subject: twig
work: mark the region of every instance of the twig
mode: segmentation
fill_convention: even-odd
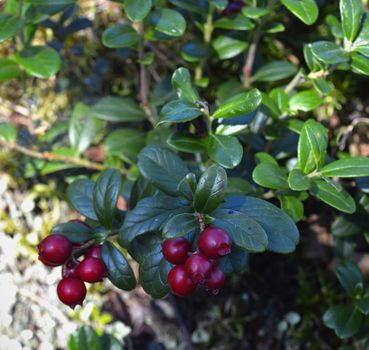
[[[191,342],[191,337],[184,321],[179,309],[176,301],[173,295],[170,293],[168,297],[169,301],[173,308],[176,316],[177,323],[181,333],[183,340],[185,344],[186,350],[193,350],[192,341]]]
[[[0,146],[1,146],[9,150],[14,150],[25,155],[35,158],[50,161],[56,161],[64,163],[74,164],[84,168],[96,170],[101,171],[111,168],[100,163],[93,162],[88,160],[75,157],[65,156],[55,154],[48,152],[41,152],[30,149],[22,146],[16,143],[11,143],[4,140],[0,140]],[[123,175],[127,175],[127,170],[123,168],[117,168]]]
[[[294,77],[287,86],[286,85],[285,92],[288,94],[290,92],[300,84],[304,79],[303,75],[302,74],[301,70],[299,70]]]

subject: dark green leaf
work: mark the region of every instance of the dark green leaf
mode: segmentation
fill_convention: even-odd
[[[96,215],[100,223],[105,227],[109,228],[112,226],[115,215],[116,214],[118,197],[120,193],[122,182],[122,177],[119,171],[112,169],[108,169],[103,172],[96,181],[94,189],[93,198],[94,207]]]
[[[171,81],[173,87],[176,91],[179,99],[189,101],[187,102],[196,103],[200,99],[198,94],[196,90],[192,85],[191,76],[187,68],[180,67],[173,73]]]
[[[248,264],[249,259],[249,255],[244,250],[240,249],[236,246],[233,246],[230,254],[227,255],[222,258],[219,263],[219,266],[221,269],[225,274],[232,274],[239,273],[245,270]]]
[[[105,241],[102,247],[101,256],[104,263],[106,267],[109,280],[117,287],[120,289],[128,291],[134,289],[136,286],[136,279],[134,275],[133,271],[131,267],[124,256],[116,246],[110,241]]]
[[[308,25],[314,24],[318,17],[319,11],[318,7],[315,0],[281,0],[282,4],[304,23]]]
[[[362,232],[362,228],[358,225],[358,222],[355,222],[355,216],[351,215],[347,215],[349,216],[338,216],[333,223],[331,227],[331,231],[334,236],[343,238],[346,237],[351,237],[356,235],[361,232]]]
[[[178,151],[180,151],[190,153],[196,153],[200,152],[204,150],[203,140],[191,134],[187,133],[174,133],[170,135],[170,136],[167,140],[168,145]]]
[[[183,213],[174,216],[165,223],[162,230],[163,236],[167,239],[186,236],[194,233],[198,233],[200,231],[199,222],[198,218],[192,213]]]
[[[292,111],[296,111],[300,110],[305,112],[314,110],[315,109],[321,105],[323,101],[319,95],[315,90],[311,89],[312,90],[307,90],[299,92],[295,94],[290,98],[289,102],[289,106]]]
[[[176,37],[182,36],[184,34],[186,27],[186,22],[183,16],[177,11],[169,9],[162,8],[151,13],[148,19],[151,24],[153,25],[155,30],[159,32],[163,33],[169,36]]]
[[[340,0],[340,8],[341,18],[343,30],[345,36],[348,41],[353,41],[356,37],[358,33],[361,24],[361,20],[364,13],[363,5],[361,0]]]
[[[356,298],[357,294],[357,289],[356,289],[358,284],[363,284],[364,282],[362,274],[358,266],[351,262],[346,263],[341,265],[336,269],[336,275],[341,285],[352,298]]]
[[[320,171],[322,175],[329,177],[344,177],[342,178],[356,177],[369,176],[369,157],[350,157],[349,158],[345,158],[335,161],[324,166]]]
[[[270,82],[285,79],[297,73],[297,67],[293,64],[287,61],[273,61],[263,66],[254,74],[253,79],[260,82]]]
[[[227,175],[224,169],[217,165],[212,165],[203,173],[198,183],[195,194],[194,199],[194,206],[197,212],[208,214],[214,211],[220,204],[223,200],[226,188],[227,188]]]
[[[205,44],[193,41],[192,42],[188,42],[183,45],[181,51],[181,55],[183,59],[189,62],[198,62],[204,59],[208,56],[210,50],[209,49]]]
[[[344,51],[342,48],[333,42],[325,41],[318,41],[309,45],[314,56],[319,60],[325,64],[336,64],[348,62],[349,58],[349,53]]]
[[[140,39],[138,33],[132,28],[128,25],[124,24],[118,24],[108,28],[103,32],[102,41],[104,45],[110,48],[117,48],[132,47],[137,45]]]
[[[165,105],[162,109],[160,113],[160,120],[157,125],[164,123],[182,123],[193,120],[202,115],[201,111],[194,103],[188,102],[184,100],[174,100]]]
[[[22,24],[22,21],[16,16],[0,13],[0,43],[7,39],[12,37],[15,36],[20,29]]]
[[[292,190],[297,191],[304,191],[310,189],[310,181],[306,174],[301,171],[302,170],[297,169],[293,169],[289,174],[288,181],[289,186]]]
[[[128,18],[132,21],[142,21],[149,13],[151,9],[152,4],[152,0],[125,0],[124,5],[125,11],[127,15]]]
[[[52,228],[52,234],[61,234],[67,237],[71,242],[76,243],[80,243],[85,242],[93,238],[93,230],[89,226],[76,221],[72,221],[64,223],[58,224]]]
[[[197,185],[197,181],[196,176],[194,173],[189,173],[182,179],[178,185],[178,192],[184,196],[186,198],[192,201],[193,200],[193,196],[196,190]]]
[[[287,176],[287,172],[283,169],[277,165],[269,162],[263,162],[258,165],[255,168],[252,175],[254,181],[261,186],[272,189],[284,189],[288,188]]]
[[[136,179],[136,180],[132,186],[131,195],[129,199],[129,208],[132,209],[135,207],[138,201],[146,197],[148,197],[154,195],[157,190],[152,184],[151,181],[141,175]]]

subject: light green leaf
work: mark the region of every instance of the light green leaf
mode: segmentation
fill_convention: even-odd
[[[287,172],[283,169],[277,165],[269,162],[262,162],[256,166],[253,172],[252,176],[254,181],[261,186],[264,187],[277,190],[280,189],[284,189],[288,188],[287,176]]]
[[[22,21],[17,16],[9,15],[4,13],[0,13],[0,43],[11,37],[15,36],[20,29],[22,24]]]
[[[305,112],[314,110],[315,109],[321,105],[323,101],[319,95],[315,90],[311,89],[312,90],[307,90],[299,92],[295,94],[290,98],[289,102],[289,106],[292,111],[296,111],[300,110]]]
[[[232,30],[249,30],[255,27],[254,23],[248,18],[242,14],[238,14],[234,17],[222,17],[216,21],[215,20],[214,27],[217,28]]]
[[[344,158],[333,162],[323,167],[320,171],[322,175],[329,177],[345,177],[343,178],[356,177],[369,176],[369,157],[350,157],[348,158]]]
[[[110,48],[117,48],[132,47],[137,45],[140,39],[138,33],[132,28],[128,25],[124,24],[118,24],[108,28],[103,32],[102,41],[104,45]]]
[[[148,20],[153,26],[156,31],[160,32],[173,37],[178,37],[183,35],[185,31],[186,27],[186,22],[183,16],[177,11],[169,9],[162,8],[151,13]]]
[[[196,90],[192,85],[191,77],[190,73],[187,68],[180,67],[173,73],[171,82],[174,89],[176,90],[178,98],[181,100],[185,100],[192,103],[195,103],[200,100],[200,98]]]
[[[325,41],[318,41],[309,45],[312,53],[317,59],[325,64],[336,64],[348,62],[350,57],[348,52],[346,52],[339,46],[333,42]]]
[[[318,19],[319,10],[315,0],[281,0],[282,4],[304,23],[308,25],[312,25]]]
[[[362,17],[364,13],[363,5],[361,0],[340,0],[340,9],[343,31],[347,40],[352,41],[355,39],[358,33],[361,22]]]
[[[132,21],[142,21],[149,13],[151,9],[152,4],[152,0],[125,0],[124,5],[125,11],[127,15],[128,18]]]
[[[297,72],[297,67],[293,64],[287,61],[273,61],[263,66],[254,74],[253,79],[259,82],[270,82],[284,79],[289,77],[293,75]]]
[[[248,43],[244,40],[239,39],[234,37],[225,35],[221,35],[216,38],[212,41],[212,45],[214,49],[217,53],[220,59],[224,60],[232,58],[238,55],[247,49]]]
[[[183,100],[175,100],[166,104],[162,109],[160,113],[160,119],[157,125],[164,123],[182,123],[193,120],[202,115],[201,110],[194,104],[190,102]]]

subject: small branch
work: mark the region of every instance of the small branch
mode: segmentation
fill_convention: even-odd
[[[286,85],[285,91],[287,94],[291,92],[294,89],[302,82],[304,81],[304,78],[302,73],[300,69],[297,73],[287,86]]]
[[[49,161],[53,161],[72,164],[89,169],[97,170],[98,171],[102,171],[111,168],[100,163],[92,162],[88,160],[75,157],[65,156],[55,154],[48,152],[41,152],[37,151],[27,148],[15,143],[11,143],[4,140],[0,140],[0,146],[1,146],[9,150],[14,150],[30,157]],[[127,170],[123,168],[117,168],[123,175],[127,175]]]

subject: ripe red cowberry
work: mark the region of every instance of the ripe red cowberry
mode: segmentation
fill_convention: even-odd
[[[41,262],[45,265],[49,267],[55,267],[59,265],[60,264],[53,264],[44,259],[39,253],[39,256],[38,257]]]
[[[196,284],[190,279],[185,270],[184,265],[176,265],[169,271],[168,278],[168,284],[170,288],[173,293],[179,296],[187,296],[193,293],[196,288]]]
[[[77,276],[82,280],[86,282],[93,283],[102,281],[104,277],[106,272],[106,268],[103,261],[100,259],[93,258],[91,257],[87,257],[78,265],[77,272]]]
[[[196,254],[191,255],[187,260],[185,264],[185,269],[188,276],[196,283],[204,283],[208,277],[212,270],[213,266],[211,261],[206,257],[200,254],[196,253]]]
[[[101,259],[101,246],[99,245],[95,245],[91,247],[90,247],[85,254],[85,257],[90,257],[98,259]]]
[[[201,253],[210,258],[214,259],[218,259],[230,253],[231,251],[232,241],[228,234],[223,230],[219,228],[213,227],[207,227],[200,233],[198,241],[198,247]]]
[[[72,251],[72,244],[68,238],[60,234],[52,234],[41,241],[38,246],[39,254],[39,259],[47,265],[50,266],[56,266],[61,265],[65,263],[69,257]]]
[[[215,267],[210,274],[208,278],[204,284],[205,289],[211,293],[214,294],[218,294],[220,288],[224,285],[225,281],[225,276],[223,272],[220,268],[216,267]]]
[[[171,239],[165,240],[162,244],[162,251],[164,258],[168,261],[173,264],[183,264],[187,260],[188,254],[191,250],[191,246],[190,244],[186,239],[182,238],[173,238],[175,239]]]
[[[59,283],[57,287],[57,293],[60,300],[65,304],[73,308],[77,305],[81,305],[86,295],[86,288],[84,283],[80,279],[73,277],[69,277],[67,278],[63,278]]]
[[[64,265],[63,264],[62,271],[62,278],[73,277],[77,277],[77,270],[78,264],[71,262],[72,263],[68,263]]]

